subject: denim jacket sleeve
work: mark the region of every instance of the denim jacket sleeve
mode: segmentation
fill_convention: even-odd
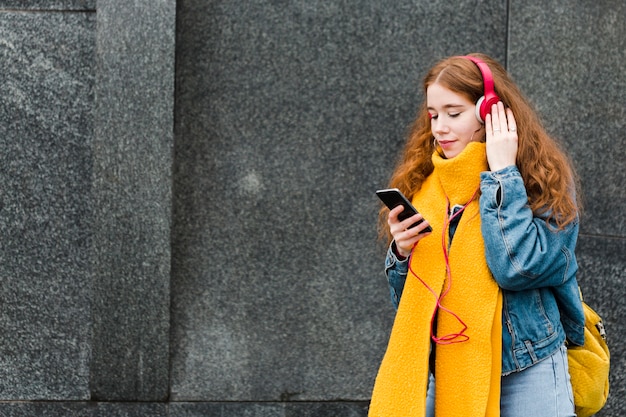
[[[521,174],[516,166],[510,166],[499,171],[481,173],[481,193],[480,202],[481,224],[487,262],[496,281],[505,290],[515,291],[558,286],[575,276],[577,266],[574,254],[578,231],[578,221],[571,223],[562,230],[558,230],[543,219],[535,216],[529,206],[527,194]]]
[[[408,258],[400,261],[395,254],[393,248],[396,242],[392,242],[388,249],[385,264],[385,272],[388,281],[391,299],[391,300],[397,311],[406,280],[406,278],[408,271]]]

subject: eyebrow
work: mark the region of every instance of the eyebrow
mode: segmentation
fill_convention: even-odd
[[[457,108],[462,108],[467,107],[463,104],[448,104],[443,106],[444,109]],[[426,110],[434,110],[434,108],[430,106],[426,108],[428,109]]]

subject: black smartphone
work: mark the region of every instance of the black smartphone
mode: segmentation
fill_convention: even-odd
[[[385,205],[391,210],[400,205],[404,206],[404,210],[398,215],[398,219],[402,221],[418,213],[418,212],[405,196],[397,188],[377,190],[376,194]],[[421,233],[432,232],[432,228],[430,225]],[[421,220],[408,227],[411,228],[421,223],[424,220]]]

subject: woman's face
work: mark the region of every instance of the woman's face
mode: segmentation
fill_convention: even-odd
[[[482,131],[483,126],[477,119],[475,115],[475,105],[466,98],[438,84],[434,83],[428,87],[426,92],[427,108],[431,118],[431,132],[448,159],[453,158],[462,152],[469,142],[482,140],[484,135]]]

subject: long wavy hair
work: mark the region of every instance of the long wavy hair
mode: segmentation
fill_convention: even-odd
[[[516,164],[522,176],[528,196],[528,203],[534,214],[546,218],[549,223],[561,229],[577,219],[580,205],[577,200],[580,195],[579,181],[568,157],[556,141],[545,130],[536,112],[500,64],[489,56],[475,53],[471,55],[481,59],[488,65],[492,73],[496,92],[506,107],[511,108],[516,120],[518,139],[518,147]],[[425,99],[409,131],[408,138],[399,162],[392,175],[389,186],[400,189],[410,200],[421,187],[424,181],[433,171],[432,155],[436,150]],[[483,94],[483,79],[479,69],[472,61],[458,56],[454,56],[440,61],[428,72],[423,81],[424,97],[428,87],[435,82],[475,103]],[[387,222],[388,209],[382,207],[379,217],[380,233],[391,239]]]

